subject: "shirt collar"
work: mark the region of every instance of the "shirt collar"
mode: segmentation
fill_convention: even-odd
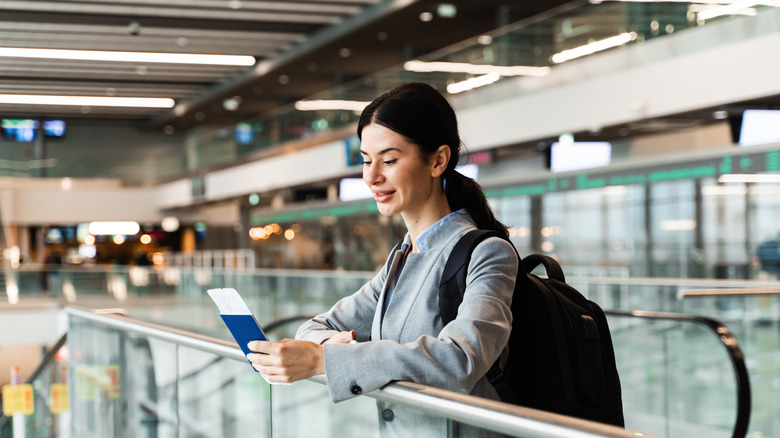
[[[422,232],[415,240],[419,252],[427,252],[427,237],[437,229],[441,227],[448,222],[462,214],[466,214],[467,210],[464,208],[453,212],[442,218]],[[410,239],[407,234],[406,242],[411,243]]]

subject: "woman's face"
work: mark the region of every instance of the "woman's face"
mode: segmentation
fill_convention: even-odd
[[[363,128],[360,152],[364,159],[363,170],[363,179],[372,191],[380,213],[387,216],[400,213],[406,216],[419,216],[424,214],[426,207],[430,206],[437,196],[442,196],[441,180],[435,177],[441,174],[435,170],[435,160],[423,157],[416,145],[410,142],[403,136],[379,124],[369,124]]]

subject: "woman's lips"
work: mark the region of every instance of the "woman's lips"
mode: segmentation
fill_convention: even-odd
[[[387,202],[391,199],[395,192],[393,191],[384,191],[382,192],[374,192],[374,197],[376,202],[381,203]]]

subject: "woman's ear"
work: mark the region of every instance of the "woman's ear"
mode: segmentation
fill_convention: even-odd
[[[451,151],[448,145],[441,145],[433,155],[432,158],[432,162],[431,175],[434,177],[438,177],[442,175],[446,169],[450,159]]]

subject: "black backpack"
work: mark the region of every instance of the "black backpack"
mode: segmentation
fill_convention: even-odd
[[[509,341],[509,356],[503,370],[495,363],[487,375],[504,402],[624,427],[621,390],[610,333],[605,315],[601,308],[566,283],[561,266],[551,257],[535,254],[522,259],[518,271],[511,309],[513,316],[512,330]],[[466,234],[455,246],[445,266],[439,289],[439,304],[441,316],[445,325],[455,318],[465,290],[466,274],[472,251],[483,240],[492,236],[501,237],[497,232],[485,230],[475,230]],[[547,269],[547,280],[529,273],[540,264]]]

